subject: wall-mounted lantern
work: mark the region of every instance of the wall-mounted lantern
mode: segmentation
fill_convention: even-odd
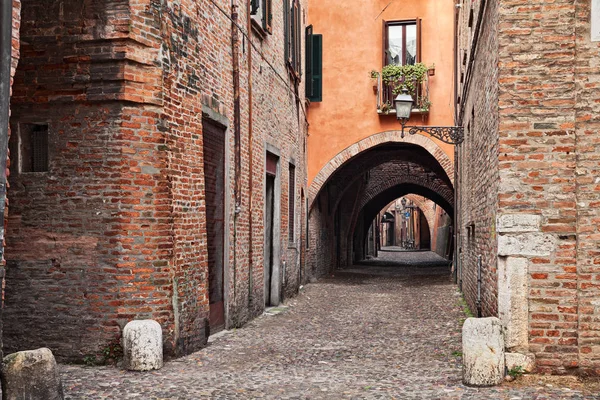
[[[401,137],[404,138],[405,134],[405,128],[409,129],[408,134],[413,135],[419,132],[424,132],[442,141],[443,142],[456,145],[462,143],[464,140],[464,128],[460,126],[439,127],[431,126],[406,126],[406,124],[410,118],[411,113],[414,101],[412,97],[408,94],[408,90],[404,88],[394,101],[396,112],[396,116],[402,126],[402,132]]]

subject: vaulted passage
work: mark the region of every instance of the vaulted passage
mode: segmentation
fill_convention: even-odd
[[[452,218],[454,211],[454,193],[453,184],[449,176],[450,164],[445,153],[440,151],[431,140],[421,136],[411,142],[386,142],[375,145],[352,156],[331,172],[319,189],[311,188],[316,194],[312,204],[309,218],[311,255],[310,272],[313,276],[320,276],[334,269],[346,268],[365,259],[376,256],[382,246],[397,246],[401,248],[415,250],[431,250],[446,258],[452,257]],[[320,184],[318,178],[313,185]]]

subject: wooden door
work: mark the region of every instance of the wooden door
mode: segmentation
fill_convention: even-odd
[[[206,203],[206,221],[209,274],[209,300],[210,314],[209,318],[210,334],[213,334],[225,328],[224,271],[224,214],[225,192],[225,169],[224,165],[225,157],[225,129],[207,120],[203,121],[204,168]]]

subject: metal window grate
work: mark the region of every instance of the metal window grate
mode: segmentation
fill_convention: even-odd
[[[44,172],[48,171],[48,125],[36,125],[31,132],[31,172]]]

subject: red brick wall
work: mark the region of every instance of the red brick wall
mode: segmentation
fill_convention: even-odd
[[[590,42],[590,2],[575,2],[575,53],[574,74],[576,91],[575,96],[575,126],[577,162],[576,172],[577,218],[577,261],[578,283],[578,344],[579,366],[584,372],[600,375],[600,297],[600,252],[600,237],[597,232],[600,221],[600,198],[598,180],[600,173],[598,158],[600,151],[600,104],[598,95],[600,88],[600,68],[597,63],[600,58],[600,42]],[[571,262],[569,272],[574,270]]]
[[[203,35],[199,34],[205,22],[197,19],[199,5],[190,0],[178,3],[164,2],[161,22],[164,105],[161,124],[164,128],[165,166],[161,176],[165,176],[165,201],[170,204],[170,225],[172,240],[172,253],[170,279],[173,291],[174,339],[179,352],[186,353],[199,349],[205,343],[204,331],[208,322],[208,255],[207,250],[204,194],[202,122],[202,87],[204,82],[199,66],[206,62],[201,51]],[[223,33],[227,32],[224,26]]]
[[[496,289],[506,294],[499,297],[500,316],[507,311],[508,325],[507,346],[516,351],[530,351],[535,353],[539,372],[600,374],[600,354],[598,321],[600,310],[596,303],[600,289],[597,283],[597,183],[598,125],[597,86],[598,68],[595,62],[600,52],[598,43],[590,41],[590,3],[562,0],[554,3],[502,2],[499,8],[488,2],[494,11],[486,16],[484,32],[498,19],[498,32],[488,32],[477,62],[485,60],[486,55],[498,54],[498,60],[490,60],[477,76],[493,76],[497,67],[497,85],[477,85],[461,105],[465,110],[465,126],[469,125],[470,104],[476,104],[475,117],[485,104],[483,116],[491,120],[498,118],[497,140],[494,129],[484,136],[479,148],[471,148],[468,139],[461,153],[460,179],[461,228],[482,208],[476,203],[483,197],[489,199],[487,220],[493,228],[485,241],[493,247],[486,252],[476,248],[474,252],[464,245],[466,233],[462,233],[465,291],[471,305],[475,290],[472,284],[475,268],[471,260],[479,253],[483,253],[489,268],[499,267],[499,273],[518,275],[524,272],[522,280],[525,290],[500,287],[491,279],[485,283],[484,290],[492,294]],[[471,191],[472,177],[483,177],[476,168],[486,161],[478,159],[486,148],[498,153],[498,174],[491,179],[499,185],[486,188],[480,193]],[[494,299],[491,295],[486,314],[495,315]],[[489,94],[498,90],[497,106]],[[475,209],[470,214],[467,202],[475,202]],[[460,44],[468,50],[469,44],[465,38]],[[520,308],[529,311],[515,318]],[[474,126],[480,126],[476,116]]]
[[[161,183],[152,182],[154,147],[151,140],[157,123],[154,115],[143,115],[139,107],[126,107],[122,100],[141,103],[145,101],[137,91],[146,90],[151,103],[158,103],[157,75],[147,64],[125,61],[140,43],[132,42],[129,49],[122,39],[127,35],[129,10],[127,2],[97,2],[93,5],[77,2],[65,5],[63,12],[34,2],[28,1],[22,3],[21,58],[14,85],[11,148],[16,149],[17,137],[14,133],[22,123],[48,123],[50,166],[48,173],[19,173],[17,163],[12,162],[9,198],[14,209],[9,218],[7,237],[7,283],[5,320],[10,327],[6,332],[6,346],[9,351],[48,345],[60,356],[80,361],[85,354],[94,354],[119,337],[120,327],[133,318],[155,318],[164,323],[171,311],[165,284],[161,288],[160,277],[150,277],[153,271],[164,269],[166,262],[157,261],[159,244],[154,248],[141,244],[157,240],[142,233],[144,221],[152,221],[147,228],[159,232],[158,225],[167,226],[168,219],[147,211],[161,196],[153,191]],[[148,154],[148,164],[140,165],[137,161],[143,157]]]
[[[500,68],[500,166],[499,213],[520,213],[541,215],[541,230],[547,239],[554,242],[549,250],[536,257],[525,255],[529,262],[530,283],[529,300],[530,349],[536,354],[538,368],[542,371],[565,372],[577,365],[577,276],[571,268],[576,266],[576,232],[577,210],[575,185],[576,137],[573,133],[575,114],[574,80],[575,46],[573,32],[575,20],[575,8],[573,0],[562,0],[548,5],[505,4],[501,14],[502,25],[511,27],[501,33],[500,44],[501,61]],[[543,44],[531,48],[531,42]]]
[[[498,127],[497,105],[498,91],[498,56],[496,50],[498,46],[498,1],[488,0],[486,13],[479,39],[479,49],[473,58],[472,81],[465,97],[460,105],[464,116],[465,142],[457,147],[458,162],[457,179],[457,218],[459,283],[471,310],[475,313],[477,308],[477,256],[482,255],[482,311],[484,316],[497,315],[497,285],[495,221],[496,217],[498,181],[498,147],[497,143]],[[463,96],[463,90],[466,82],[467,68],[471,62],[470,51],[480,6],[483,2],[462,2],[459,17],[458,39],[460,48],[457,55],[458,65],[457,87],[459,96]],[[472,26],[467,26],[471,12],[474,16]]]
[[[8,276],[6,311],[8,350],[47,345],[60,357],[77,361],[119,339],[121,327],[131,319],[153,318],[162,324],[166,355],[182,355],[204,346],[208,313],[207,256],[204,195],[202,117],[216,118],[228,126],[226,145],[228,236],[227,326],[234,327],[263,312],[263,243],[264,165],[266,142],[279,149],[281,168],[281,261],[287,261],[282,291],[287,297],[297,292],[301,249],[301,189],[306,189],[305,120],[284,65],[282,6],[274,3],[274,34],[261,40],[250,31],[251,39],[286,82],[281,80],[253,49],[253,160],[250,164],[247,66],[248,42],[240,37],[242,189],[239,213],[235,214],[234,188],[233,87],[231,23],[212,3],[189,1],[159,4],[145,0],[100,1],[64,5],[64,12],[45,9],[32,0],[23,2],[23,52],[15,83],[13,127],[25,122],[48,123],[50,134],[50,171],[46,173],[13,173],[9,197],[12,205],[7,244]],[[290,243],[287,236],[288,164],[292,159],[296,166],[296,238]],[[218,0],[219,6],[231,15],[230,1]],[[240,9],[239,25],[245,26],[245,9]],[[303,99],[302,83],[297,96]],[[250,197],[253,205],[250,225]],[[253,173],[252,191],[249,175]]]

